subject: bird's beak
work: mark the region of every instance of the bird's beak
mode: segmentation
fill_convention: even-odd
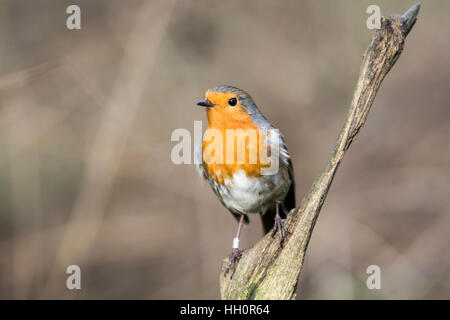
[[[197,105],[205,107],[213,107],[214,105],[210,100],[206,99],[200,101],[199,102],[198,100]]]

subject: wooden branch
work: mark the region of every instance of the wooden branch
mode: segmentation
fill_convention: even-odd
[[[228,258],[224,259],[220,280],[222,299],[294,299],[298,280],[310,237],[336,171],[345,153],[365,122],[371,106],[382,81],[399,57],[403,49],[405,39],[416,21],[420,6],[420,2],[409,9],[403,16],[393,15],[389,19],[381,18],[381,28],[377,30],[364,56],[360,73],[351,104],[343,127],[340,133],[332,155],[319,177],[314,182],[309,192],[298,207],[292,210],[285,221],[290,233],[286,238],[282,247],[280,247],[278,238],[272,238],[270,232],[264,237],[252,248],[244,251],[232,279],[223,275],[228,263]]]

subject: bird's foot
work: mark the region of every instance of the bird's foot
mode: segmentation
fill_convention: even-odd
[[[272,237],[276,237],[275,236],[278,230],[279,236],[280,246],[282,246],[284,240],[286,236],[286,235],[290,233],[287,228],[285,224],[285,219],[282,219],[278,213],[277,213],[275,217],[274,225],[272,233]]]
[[[242,252],[245,250],[241,250],[234,248],[232,250],[231,257],[230,257],[228,265],[224,273],[224,276],[226,276],[229,271],[230,273],[230,279],[232,279],[236,268],[236,266],[242,255]]]

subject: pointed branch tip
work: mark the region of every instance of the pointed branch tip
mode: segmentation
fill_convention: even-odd
[[[403,33],[405,37],[406,37],[412,28],[415,23],[417,19],[417,16],[419,12],[421,6],[420,2],[413,6],[403,14],[401,18],[402,22]]]

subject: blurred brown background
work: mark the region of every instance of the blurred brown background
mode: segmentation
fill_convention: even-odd
[[[371,4],[379,4],[383,16],[406,11],[415,1],[254,1],[149,1],[91,0],[63,1],[1,0],[0,13],[0,298],[131,298],[144,299],[219,298],[218,279],[222,259],[229,253],[237,224],[205,182],[201,181],[192,165],[174,165],[170,158],[172,146],[171,132],[178,127],[193,130],[193,120],[205,120],[204,110],[194,104],[208,88],[221,84],[235,85],[248,91],[265,114],[285,134],[295,169],[299,202],[327,160],[344,119],[360,67],[362,55],[375,31],[366,29],[366,8]],[[338,172],[312,236],[298,291],[298,298],[364,298],[450,298],[450,105],[450,38],[449,1],[423,1],[418,21],[407,40],[404,52],[383,83],[366,124]],[[67,290],[65,268],[74,263],[82,269],[82,291]],[[81,8],[82,29],[71,31],[66,28],[66,6],[77,3]],[[262,236],[260,220],[255,216],[243,234],[242,247],[250,247]],[[381,266],[381,290],[366,289],[366,268],[373,264]]]

